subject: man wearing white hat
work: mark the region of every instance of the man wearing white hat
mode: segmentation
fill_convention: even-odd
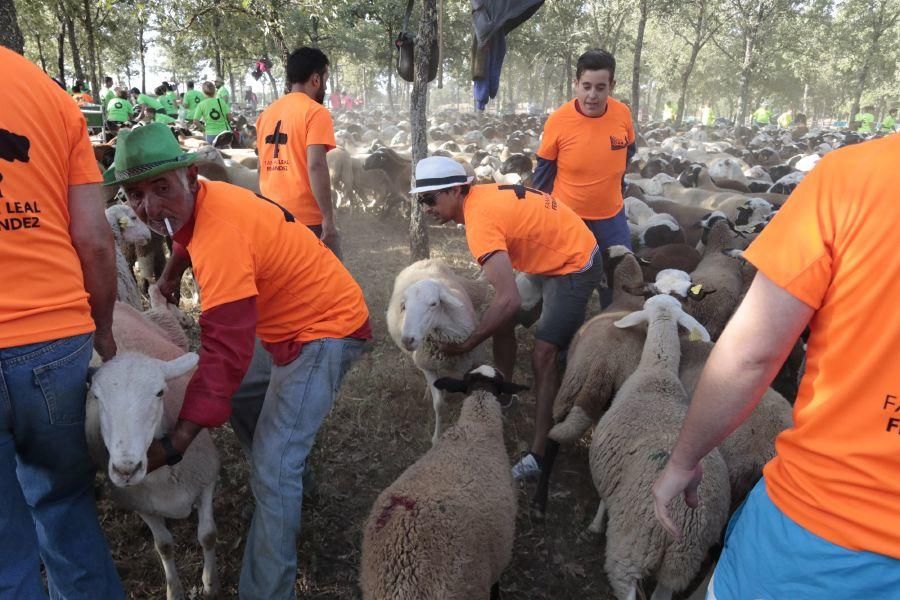
[[[450,221],[466,224],[466,238],[471,252],[495,290],[495,296],[472,335],[461,344],[445,344],[442,349],[449,354],[466,353],[493,335],[495,364],[510,379],[515,359],[514,316],[521,304],[513,270],[546,277],[543,289],[543,309],[537,325],[532,362],[535,380],[536,411],[534,440],[530,452],[512,468],[516,479],[534,478],[539,474],[552,418],[552,404],[558,387],[557,354],[565,349],[584,320],[586,306],[592,292],[600,282],[602,270],[596,240],[586,225],[571,209],[548,194],[519,185],[471,185],[473,177],[467,176],[461,164],[447,157],[429,157],[416,164],[416,187],[412,189],[426,212],[443,223]]]

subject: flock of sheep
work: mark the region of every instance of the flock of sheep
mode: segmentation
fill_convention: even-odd
[[[803,341],[776,389],[769,388],[751,417],[705,459],[700,508],[690,509],[679,499],[672,513],[686,536],[674,541],[654,519],[650,487],[666,461],[709,352],[755,275],[740,254],[785,201],[791,189],[824,152],[854,141],[851,134],[820,130],[698,128],[680,132],[658,123],[642,129],[638,153],[628,168],[625,208],[635,248],[613,247],[604,257],[606,284],[612,291],[612,303],[584,324],[568,350],[567,365],[554,408],[553,444],[573,444],[593,427],[588,470],[600,499],[590,532],[606,532],[606,572],[617,599],[634,599],[642,579],[655,579],[657,600],[688,589],[704,576],[728,518],[759,477],[763,466],[774,454],[774,437],[791,424],[791,404],[802,366]],[[517,505],[504,439],[500,397],[521,390],[485,363],[484,347],[462,356],[444,357],[434,342],[463,340],[473,331],[491,295],[486,281],[464,277],[439,260],[415,262],[397,275],[387,311],[389,336],[422,372],[436,414],[431,448],[376,499],[364,528],[360,582],[366,600],[499,597],[499,577],[512,558]],[[203,590],[208,596],[218,592],[212,500],[220,462],[209,433],[201,434],[178,465],[146,474],[146,448],[173,424],[198,357],[189,351],[184,328],[193,320],[163,298],[152,284],[165,258],[165,247],[111,191],[107,219],[116,236],[119,301],[113,325],[120,356],[96,369],[89,392],[87,430],[93,457],[106,468],[116,503],[138,513],[150,528],[164,568],[168,598],[183,598],[165,518],[186,518],[196,506],[199,515],[198,538],[204,551]],[[376,112],[338,115],[336,136],[341,147],[328,155],[338,198],[352,207],[389,212],[409,205],[409,126]],[[533,116],[480,117],[438,112],[429,131],[432,153],[450,155],[469,167],[481,181],[529,181],[533,154],[540,136],[541,118]],[[252,188],[256,185],[253,151],[215,148],[189,137],[183,145],[202,151],[201,174]],[[445,429],[440,418],[445,395],[453,392],[467,393],[457,424]],[[545,512],[553,461],[549,454],[533,501],[537,513]],[[541,290],[527,277],[518,278],[524,308],[538,306]],[[109,159],[109,145],[96,146],[100,164]]]

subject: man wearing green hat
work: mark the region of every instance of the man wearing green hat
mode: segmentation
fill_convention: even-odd
[[[173,255],[161,279],[161,288],[173,289],[187,265],[192,265],[202,298],[200,362],[186,390],[177,424],[148,449],[148,472],[162,466],[176,464],[201,428],[222,426],[232,412],[231,399],[247,371],[254,352],[254,340],[258,337],[272,359],[271,377],[247,454],[251,465],[250,485],[256,506],[246,544],[239,589],[241,598],[293,598],[296,573],[296,549],[300,526],[304,468],[317,431],[330,410],[344,374],[361,353],[371,334],[368,311],[360,288],[334,254],[304,225],[277,203],[239,187],[221,182],[198,180],[194,154],[184,154],[167,126],[154,123],[119,135],[113,167],[105,175],[106,185],[121,185],[135,214],[155,232],[169,235],[173,238]]]

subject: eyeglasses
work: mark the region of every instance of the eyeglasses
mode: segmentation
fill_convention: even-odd
[[[438,196],[440,192],[435,192],[428,194],[419,194],[418,200],[420,204],[424,204],[430,207],[435,206]]]

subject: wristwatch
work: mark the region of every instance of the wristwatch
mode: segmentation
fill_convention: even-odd
[[[179,463],[183,459],[183,455],[177,451],[168,436],[163,436],[159,441],[165,452],[166,459],[165,461],[167,466],[173,466]]]

